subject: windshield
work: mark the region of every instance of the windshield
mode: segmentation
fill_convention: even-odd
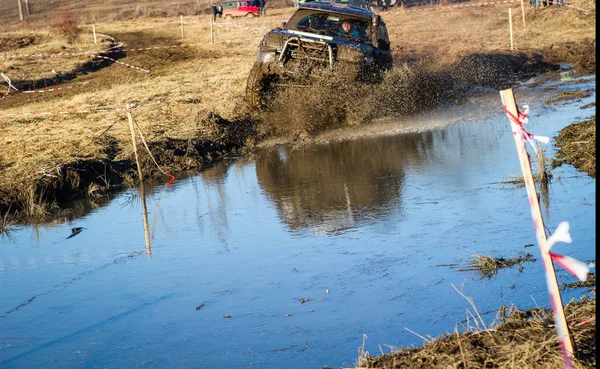
[[[299,10],[291,18],[286,27],[287,29],[301,31],[342,38],[351,39],[362,42],[370,42],[370,33],[369,28],[370,24],[369,19],[352,17],[342,15],[320,12],[316,12],[312,10]]]

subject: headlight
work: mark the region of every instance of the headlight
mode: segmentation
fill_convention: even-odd
[[[356,62],[361,61],[365,58],[365,54],[360,50],[352,48],[346,47],[339,47],[337,53],[337,59],[341,61],[345,61]]]
[[[261,55],[261,60],[259,60],[263,63],[267,63],[271,62],[275,60],[276,53],[274,52],[262,52]]]

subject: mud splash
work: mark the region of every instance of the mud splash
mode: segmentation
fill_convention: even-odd
[[[508,88],[516,82],[540,73],[559,69],[558,65],[546,62],[541,55],[473,54],[448,67],[440,67],[434,58],[424,59],[410,64],[406,63],[395,67],[385,75],[381,84],[368,84],[350,85],[337,78],[322,80],[309,86],[293,86],[285,85],[277,90],[275,96],[268,109],[261,116],[262,123],[258,130],[265,136],[283,136],[292,141],[301,141],[327,130],[360,124],[385,116],[404,117],[448,103],[456,103],[465,98],[486,90]]]

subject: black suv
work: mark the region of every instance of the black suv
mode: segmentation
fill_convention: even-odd
[[[328,77],[334,74],[353,82],[377,82],[381,76],[381,72],[392,67],[392,58],[390,50],[390,43],[386,26],[380,16],[369,10],[356,6],[325,2],[304,2],[281,27],[269,31],[260,43],[255,63],[248,77],[246,89],[246,99],[254,107],[264,106],[266,93],[274,87],[279,81],[291,79],[301,83],[314,77]]]

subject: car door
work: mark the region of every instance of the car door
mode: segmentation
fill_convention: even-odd
[[[380,68],[386,69],[390,69],[392,66],[392,60],[391,47],[386,25],[380,17],[377,17],[376,20],[375,30],[377,47],[374,57],[376,58],[376,62]]]

